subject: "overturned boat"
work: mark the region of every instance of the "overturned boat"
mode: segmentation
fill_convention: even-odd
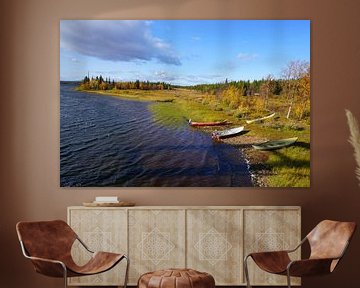
[[[195,126],[193,127],[200,126],[218,126],[232,124],[226,120],[221,121],[207,122],[194,122],[190,119],[189,118],[188,122],[190,126]]]
[[[294,137],[292,138],[280,139],[276,140],[272,140],[257,144],[252,145],[254,149],[259,150],[274,150],[289,146],[293,144],[297,141],[298,137]]]
[[[220,131],[214,131],[212,134],[212,138],[216,139],[227,138],[235,136],[239,134],[244,131],[244,126],[239,126],[241,127],[238,127],[226,130]]]
[[[267,116],[263,116],[265,117],[250,120],[246,120],[246,123],[249,124],[259,122],[263,120],[265,120],[273,117],[277,114],[275,113],[273,113]]]

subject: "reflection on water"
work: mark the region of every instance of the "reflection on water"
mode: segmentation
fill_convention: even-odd
[[[245,161],[240,151],[226,144],[220,143],[214,143],[208,135],[198,130],[190,128],[185,121],[179,126],[164,125],[161,119],[154,119],[148,108],[149,103],[125,100],[113,97],[74,91],[74,84],[61,84],[60,91],[60,158],[61,186],[81,186],[88,187],[111,186],[173,186],[182,187],[195,186],[200,187],[223,186],[252,186],[251,178]]]

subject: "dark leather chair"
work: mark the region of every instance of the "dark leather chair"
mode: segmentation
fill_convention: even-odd
[[[28,222],[21,222],[17,223],[16,228],[22,251],[25,257],[30,259],[36,271],[46,276],[64,278],[64,284],[67,288],[67,277],[71,277],[86,276],[101,273],[110,270],[122,260],[125,259],[127,262],[124,285],[124,288],[126,288],[128,276],[129,260],[126,255],[106,252],[93,252],[85,245],[67,223],[61,220],[56,220],[52,221]],[[78,266],[74,261],[71,255],[71,249],[73,244],[77,239],[92,256],[88,262],[82,266]]]
[[[251,287],[249,280],[247,261],[250,256],[258,266],[263,270],[270,273],[282,275],[286,275],[287,279],[288,287],[291,288],[290,276],[299,277],[321,275],[332,273],[343,256],[356,229],[356,223],[352,222],[341,222],[328,220],[324,220],[317,225],[301,242],[297,247],[291,250],[281,251],[275,251],[251,253],[244,258],[244,269],[247,287]],[[288,254],[295,251],[307,241],[309,243],[311,251],[310,257],[306,259],[292,261]]]

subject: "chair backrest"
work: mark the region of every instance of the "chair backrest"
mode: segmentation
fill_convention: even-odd
[[[17,223],[16,228],[19,240],[23,243],[27,253],[31,256],[43,258],[61,260],[69,257],[71,252],[71,248],[77,236],[67,223],[61,220],[55,220],[53,221],[27,222],[21,222]]]
[[[324,220],[317,225],[307,236],[310,245],[311,251],[310,258],[336,258],[342,256],[346,249],[355,231],[356,227],[356,223],[352,222],[341,222],[328,220]],[[337,263],[337,261],[335,265],[332,269],[333,270]]]

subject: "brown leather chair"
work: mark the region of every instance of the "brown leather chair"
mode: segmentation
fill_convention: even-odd
[[[249,280],[247,261],[250,256],[258,266],[263,270],[270,273],[282,275],[286,275],[287,279],[288,287],[291,288],[290,276],[299,277],[321,275],[328,274],[334,271],[335,268],[343,256],[348,246],[356,227],[356,223],[352,222],[341,222],[328,220],[324,220],[317,225],[301,242],[297,247],[291,250],[281,251],[275,251],[251,253],[244,258],[244,269],[247,287],[251,287]],[[307,241],[309,243],[311,251],[310,258],[292,261],[288,254],[295,251]]]
[[[128,276],[129,259],[126,255],[106,252],[93,252],[85,245],[67,223],[61,220],[55,220],[53,221],[27,222],[21,222],[17,223],[16,228],[22,251],[25,257],[30,259],[36,271],[46,276],[64,278],[64,284],[67,288],[67,277],[71,277],[86,276],[101,273],[109,270],[119,263],[122,259],[126,259],[127,263],[125,275],[124,288],[126,288]],[[71,255],[71,249],[73,244],[77,239],[92,256],[90,260],[83,266],[78,266],[74,261]]]

